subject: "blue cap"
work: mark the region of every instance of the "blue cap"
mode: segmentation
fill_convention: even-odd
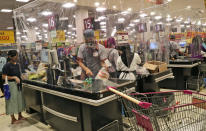
[[[85,30],[84,33],[84,37],[87,38],[93,38],[94,36],[94,31],[91,29],[87,29],[89,30]]]

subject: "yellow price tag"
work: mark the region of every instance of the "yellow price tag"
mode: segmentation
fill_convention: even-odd
[[[1,32],[0,30],[0,44],[14,43],[15,43],[14,32],[15,31],[6,31],[2,30]]]

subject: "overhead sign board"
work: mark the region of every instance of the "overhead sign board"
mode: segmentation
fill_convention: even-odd
[[[12,31],[0,30],[0,44],[13,43],[15,43],[14,31]]]

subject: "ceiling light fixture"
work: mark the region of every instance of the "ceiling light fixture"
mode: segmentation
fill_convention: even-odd
[[[76,4],[74,3],[69,3],[71,2],[67,3],[66,3],[62,5],[62,7],[67,8],[71,8],[76,6]]]
[[[155,12],[151,12],[150,15],[152,16],[156,14]]]
[[[94,4],[96,7],[100,6],[100,3],[99,2],[95,2]]]
[[[70,19],[67,17],[60,17],[59,19],[60,21],[64,21]]]
[[[106,11],[106,8],[102,7],[97,7],[96,10],[98,12],[102,12]]]
[[[36,22],[37,21],[36,18],[31,17],[26,19],[28,20],[26,21],[32,22]]]
[[[37,30],[40,28],[36,27],[33,29]]]
[[[142,18],[147,16],[147,14],[145,13],[143,13],[139,15],[141,18],[142,16]]]
[[[100,25],[106,25],[106,22],[100,22]]]
[[[190,9],[191,9],[191,6],[189,5],[185,8]]]
[[[79,1],[77,0],[73,0],[73,2],[77,3]]]
[[[48,24],[42,24],[43,27],[48,27]]]
[[[7,27],[8,30],[13,30],[15,28],[11,27]]]
[[[130,27],[134,27],[136,25],[132,23],[129,24]]]
[[[52,15],[52,12],[50,11],[44,11],[40,13],[43,15],[46,16]]]
[[[118,21],[118,23],[123,23],[125,20],[125,18],[119,18]]]
[[[172,2],[172,0],[167,0],[168,2]]]
[[[140,22],[140,19],[135,19],[137,20],[133,20],[133,22],[138,23]]]
[[[171,18],[167,18],[166,21],[169,21],[167,22],[174,20]]]
[[[131,12],[132,10],[132,8],[128,8],[127,11]]]
[[[98,18],[99,21],[106,19],[106,17],[105,16],[101,16],[99,17]]]
[[[156,21],[157,20],[159,20],[163,17],[161,16],[155,16]]]
[[[15,0],[18,2],[26,2],[24,3],[31,1],[29,0]]]
[[[74,27],[72,25],[68,25],[69,29],[70,28]]]
[[[10,9],[1,9],[1,12],[8,13],[12,12],[12,10]]]
[[[164,23],[163,22],[159,22],[156,24],[160,25]]]
[[[117,6],[113,5],[113,9],[116,9],[116,7]]]

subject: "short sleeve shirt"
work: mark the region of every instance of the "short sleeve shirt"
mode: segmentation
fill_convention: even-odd
[[[94,75],[94,77],[95,77],[101,68],[101,61],[107,59],[107,57],[105,47],[99,44],[98,45],[98,49],[95,49],[89,48],[84,44],[80,46],[78,53],[78,58],[82,59],[84,64],[91,70]]]
[[[6,64],[5,64],[2,70],[2,74],[9,76],[16,76],[20,78],[22,78],[19,76],[21,76],[19,64],[13,64],[9,62]]]

